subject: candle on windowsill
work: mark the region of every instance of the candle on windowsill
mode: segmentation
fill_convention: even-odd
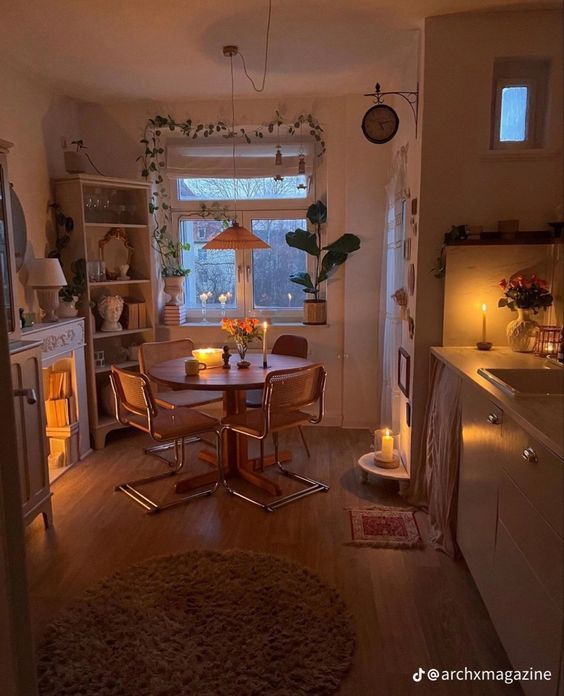
[[[266,321],[263,324],[263,336],[262,341],[263,363],[263,368],[267,368],[267,331],[268,325]]]
[[[290,293],[289,292],[287,296],[288,298],[288,307],[291,307],[292,298],[292,294]]]
[[[228,298],[227,297],[225,294],[220,294],[218,298],[218,300],[220,304],[224,304],[226,303]]]

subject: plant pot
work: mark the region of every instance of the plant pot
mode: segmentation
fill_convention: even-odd
[[[304,318],[303,323],[310,325],[322,325],[327,323],[327,305],[326,300],[304,300]]]
[[[518,317],[507,325],[506,333],[509,347],[516,352],[532,352],[534,347],[539,324],[531,318],[531,311],[527,309],[518,309]]]
[[[164,292],[169,295],[171,299],[165,304],[176,306],[182,306],[183,302],[180,298],[183,297],[185,277],[183,276],[169,276],[163,278],[164,284]]]
[[[84,152],[68,151],[64,151],[64,162],[66,171],[70,174],[77,173],[83,173],[87,171],[87,161]]]
[[[75,303],[80,299],[76,296],[73,296],[73,299],[69,301],[61,300],[59,305],[57,309],[57,316],[60,318],[70,318],[78,316],[78,310]]]

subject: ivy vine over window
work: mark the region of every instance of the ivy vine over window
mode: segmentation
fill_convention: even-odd
[[[286,120],[277,110],[274,119],[267,123],[250,130],[240,127],[233,130],[223,120],[212,123],[195,123],[190,117],[184,121],[177,121],[170,115],[164,116],[158,115],[148,120],[145,126],[143,137],[140,142],[145,151],[136,159],[142,164],[142,176],[152,183],[149,211],[153,218],[153,246],[162,258],[173,241],[169,234],[171,220],[168,188],[165,181],[165,149],[162,142],[163,133],[179,133],[190,139],[207,138],[213,135],[219,135],[227,139],[236,138],[247,144],[251,143],[253,139],[260,140],[266,134],[278,133],[293,136],[308,135],[313,138],[318,146],[318,156],[322,157],[326,150],[323,127],[312,114],[300,114],[291,120]],[[202,204],[198,213],[202,217],[226,221],[226,209],[216,204],[211,206]]]

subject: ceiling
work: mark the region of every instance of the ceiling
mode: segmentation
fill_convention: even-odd
[[[227,96],[230,88],[228,65],[220,50],[224,44],[237,44],[245,56],[250,73],[259,80],[262,67],[268,0],[161,0],[39,0],[0,0],[2,31],[0,55],[10,63],[30,72],[58,91],[75,98],[92,101],[147,99],[172,102],[188,98],[211,98]],[[516,7],[516,0],[272,0],[271,47],[267,83],[263,96],[340,94],[367,90],[379,75],[389,75],[401,62],[414,61],[417,29],[425,16],[470,10],[487,10]],[[242,77],[240,59],[235,57],[237,97],[253,95],[252,86]],[[529,8],[554,4],[541,1],[525,3]]]

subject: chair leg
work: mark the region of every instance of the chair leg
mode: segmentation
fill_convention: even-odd
[[[212,487],[199,492],[188,495],[165,504],[161,504],[143,493],[136,487],[138,486],[175,475],[182,470],[185,463],[185,446],[187,442],[190,442],[190,438],[179,439],[167,444],[169,447],[174,447],[175,456],[173,462],[168,461],[163,457],[157,456],[168,464],[169,470],[163,473],[121,484],[115,487],[115,491],[121,491],[141,506],[149,513],[155,513],[167,509],[181,505],[193,499],[211,495],[216,491],[220,484],[219,479]]]
[[[158,444],[144,449],[145,453],[155,456],[169,465],[175,464],[165,457],[160,455],[162,454],[160,453],[170,450],[174,447],[174,442],[168,442],[166,443]],[[196,436],[191,436],[184,439],[184,443],[189,444],[194,443],[199,441],[203,438]]]
[[[257,506],[268,512],[272,512],[272,508],[268,505],[241,493],[230,487],[225,477],[223,462],[223,436],[226,429],[221,429],[218,436],[218,461],[220,481],[221,485],[225,488],[230,495],[240,498]]]
[[[273,433],[275,461],[280,471],[286,476],[309,485],[306,488],[278,499],[270,503],[270,507],[274,510],[296,500],[318,492],[325,492],[329,490],[329,486],[319,481],[302,476],[285,468],[279,460],[279,441],[278,432]]]
[[[311,456],[309,448],[303,430],[302,426],[298,426],[299,433],[308,458],[312,457]]]

